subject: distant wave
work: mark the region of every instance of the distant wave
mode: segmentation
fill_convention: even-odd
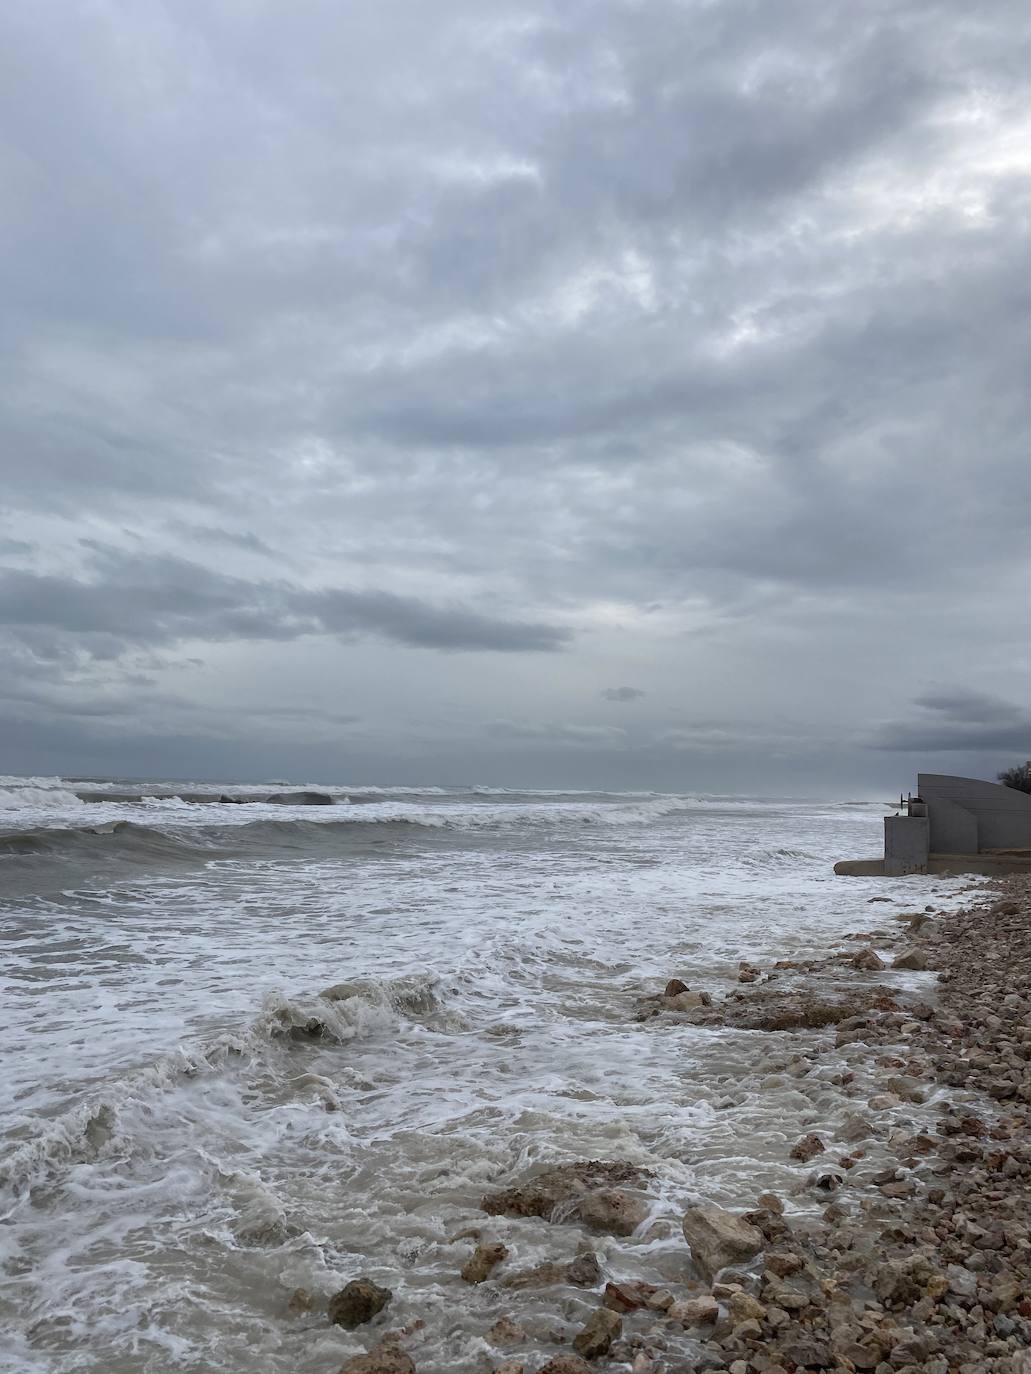
[[[369,816],[365,819],[318,821],[262,819],[246,824],[231,826],[192,826],[172,830],[125,820],[90,826],[39,826],[29,829],[0,831],[0,857],[83,855],[127,860],[141,863],[214,857],[220,852],[230,854],[259,848],[273,855],[276,849],[337,845],[348,836],[368,836],[370,825],[441,829],[443,821],[431,816]]]
[[[572,826],[641,826],[680,813],[749,812],[757,803],[702,797],[648,794],[584,794],[581,801],[533,800],[533,794],[513,794],[510,801],[492,805],[484,798],[468,795],[422,805],[404,800],[341,798],[331,805],[318,799],[326,794],[295,793],[253,798],[253,805],[217,804],[218,797],[204,798],[210,805],[199,804],[192,795],[109,796],[107,818],[96,824],[78,823],[78,815],[96,814],[95,809],[56,787],[41,789],[48,798],[66,797],[53,812],[26,803],[20,827],[15,825],[14,807],[6,808],[12,823],[0,829],[0,857],[85,854],[95,859],[117,858],[136,863],[169,861],[266,850],[271,858],[278,852],[343,846],[389,827],[442,831],[474,833],[515,827],[553,831]],[[123,806],[140,808],[123,819],[118,814]],[[310,812],[305,816],[287,814],[293,807]],[[67,814],[69,808],[78,812],[72,824]]]
[[[78,808],[81,804],[79,797],[64,785],[61,779],[0,777],[0,810],[14,811],[32,807]]]

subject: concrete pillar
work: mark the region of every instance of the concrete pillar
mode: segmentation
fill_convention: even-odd
[[[885,856],[884,871],[886,876],[898,876],[910,873],[926,873],[930,846],[930,825],[926,815],[897,815],[884,817]]]

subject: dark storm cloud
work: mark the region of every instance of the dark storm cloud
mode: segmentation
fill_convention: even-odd
[[[461,649],[506,652],[559,650],[572,639],[572,632],[565,628],[548,624],[495,620],[462,607],[434,607],[413,598],[380,591],[361,592],[327,590],[309,593],[294,593],[291,598],[292,606],[309,611],[325,631],[332,633],[375,633],[404,644],[420,647],[453,650]]]
[[[916,753],[981,752],[1009,751],[1022,758],[1031,757],[1031,710],[999,698],[975,692],[958,691],[928,694],[914,703],[916,709],[908,719],[884,724],[872,735],[871,744],[877,749]]]
[[[787,0],[773,7],[748,0],[447,0],[355,6],[41,0],[0,13],[0,161],[7,189],[0,270],[0,452],[2,460],[0,619],[7,628],[8,692],[33,694],[41,661],[86,711],[156,674],[166,697],[195,693],[196,733],[217,719],[225,684],[246,678],[271,696],[342,665],[318,656],[344,639],[362,714],[379,703],[382,644],[427,652],[391,676],[389,706],[444,751],[457,718],[471,740],[611,743],[602,702],[626,702],[660,750],[714,756],[742,741],[866,740],[899,678],[923,705],[876,735],[883,749],[963,739],[1007,749],[1022,723],[932,702],[926,682],[964,680],[1020,699],[1031,685],[1007,645],[1021,626],[1031,488],[1031,293],[1026,283],[1031,196],[1031,10],[1014,0],[977,8],[957,0]],[[709,725],[671,724],[682,682]],[[170,656],[186,640],[212,645],[204,670]],[[481,653],[450,678],[435,667],[436,651]],[[632,661],[637,687],[597,690]],[[946,611],[956,650],[934,628]],[[600,720],[578,718],[591,694]]]
[[[445,650],[514,652],[558,650],[571,640],[572,632],[560,626],[489,618],[459,605],[443,607],[377,590],[308,590],[280,582],[255,583],[216,573],[183,559],[131,556],[99,546],[92,551],[101,574],[90,581],[10,570],[0,572],[0,625],[27,637],[28,644],[46,654],[46,635],[57,631],[73,638],[83,647],[104,657],[138,645],[167,645],[183,640],[292,640],[304,635],[377,635],[401,644]]]

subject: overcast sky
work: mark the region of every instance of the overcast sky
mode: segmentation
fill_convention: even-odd
[[[1031,10],[1025,0],[423,0],[35,0],[0,11],[0,636],[0,771],[874,794],[913,786],[916,767],[986,775],[1031,753]]]

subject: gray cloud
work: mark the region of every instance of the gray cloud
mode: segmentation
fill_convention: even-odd
[[[1007,751],[1024,758],[1031,756],[1031,709],[982,693],[959,690],[955,692],[939,692],[928,694],[914,702],[915,710],[907,720],[882,724],[873,734],[871,742],[876,749],[914,753],[931,753]]]
[[[405,645],[446,650],[515,652],[560,650],[572,637],[572,632],[556,625],[492,618],[459,605],[438,607],[415,598],[375,590],[303,589],[284,582],[253,583],[218,573],[179,558],[132,556],[110,548],[93,546],[93,561],[101,573],[89,581],[13,570],[0,571],[0,625],[27,637],[26,642],[45,653],[46,635],[57,631],[101,657],[137,646],[173,644],[183,640],[294,640],[306,635],[378,635]]]
[[[643,698],[646,694],[643,690],[629,686],[621,686],[619,687],[611,687],[603,689],[601,693],[602,698],[610,702],[627,703]]]
[[[956,0],[788,1],[770,8],[745,0],[595,1],[442,0],[431,8],[385,0],[370,19],[345,6],[148,6],[113,0],[107,6],[34,4],[0,14],[0,152],[8,190],[0,329],[0,613],[5,665],[0,688],[42,758],[62,754],[26,726],[41,680],[81,711],[83,750],[93,707],[132,703],[151,764],[214,736],[229,698],[264,719],[302,698],[314,713],[360,715],[371,771],[397,753],[441,770],[550,768],[554,731],[579,731],[584,748],[556,751],[555,782],[589,775],[591,748],[609,757],[611,703],[636,703],[609,781],[692,780],[792,786],[859,776],[894,782],[890,752],[969,749],[969,767],[991,772],[1023,729],[1020,713],[991,719],[983,699],[1031,700],[1022,642],[1031,482],[1027,258],[1031,203],[1031,12],[1013,0],[985,12]],[[964,681],[983,704],[935,705],[928,683]]]

